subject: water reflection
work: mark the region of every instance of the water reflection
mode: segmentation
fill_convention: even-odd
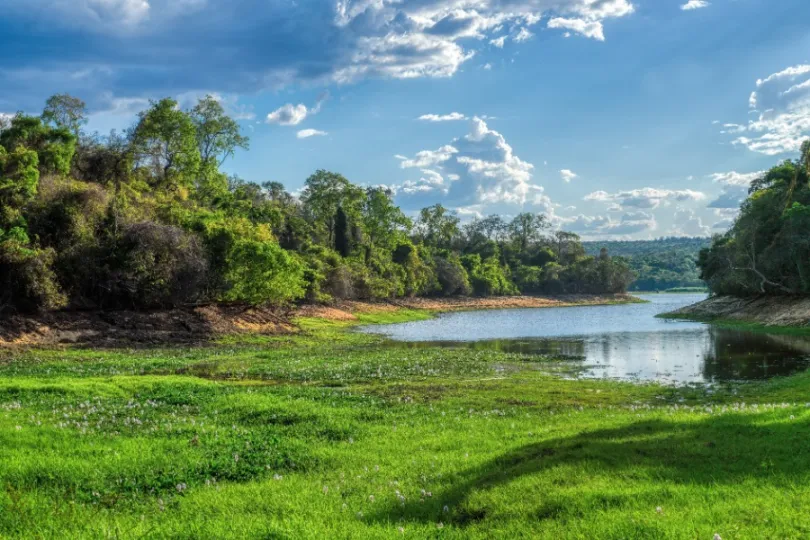
[[[532,355],[552,355],[574,361],[582,377],[648,380],[676,383],[742,380],[757,380],[792,374],[810,368],[810,338],[736,331],[695,323],[679,323],[653,318],[656,314],[697,300],[684,295],[655,295],[653,303],[639,305],[457,313],[446,315],[434,320],[372,328],[366,330],[385,334],[409,347],[437,346],[462,347]]]

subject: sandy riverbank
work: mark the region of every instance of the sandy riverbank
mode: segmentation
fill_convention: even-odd
[[[630,295],[565,295],[544,297],[528,296],[477,298],[467,297],[443,298],[411,298],[374,302],[345,301],[332,305],[304,305],[285,310],[214,305],[153,311],[111,311],[51,312],[35,317],[11,317],[0,320],[0,347],[46,346],[64,344],[82,344],[96,346],[168,345],[182,343],[198,343],[226,335],[241,334],[274,335],[297,332],[296,318],[309,317],[349,321],[357,319],[357,314],[406,309],[427,310],[433,312],[484,309],[540,308],[623,303],[638,301]]]

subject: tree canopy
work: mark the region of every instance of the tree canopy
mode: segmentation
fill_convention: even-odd
[[[211,302],[281,305],[297,301],[326,302],[343,299],[380,299],[411,295],[507,295],[525,293],[622,293],[634,277],[626,262],[603,251],[597,256],[587,255],[577,235],[550,231],[545,215],[524,213],[511,218],[491,216],[463,224],[455,212],[436,204],[411,217],[395,205],[390,189],[357,185],[338,173],[318,169],[305,182],[300,197],[293,196],[278,182],[252,183],[223,173],[219,167],[238,149],[248,149],[249,140],[219,102],[209,95],[186,111],[170,98],[151,103],[126,133],[85,134],[85,103],[67,94],[49,98],[41,118],[19,114],[0,129],[0,312],[68,308],[152,308]]]
[[[799,158],[782,162],[751,183],[748,196],[741,206],[740,213],[733,226],[726,234],[714,237],[711,247],[701,251],[699,261],[701,276],[707,283],[713,293],[742,296],[761,295],[810,295],[810,226],[810,140],[802,144]]]

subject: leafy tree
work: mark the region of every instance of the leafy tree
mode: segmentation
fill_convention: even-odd
[[[190,116],[196,131],[196,136],[200,157],[203,163],[210,163],[220,167],[228,158],[232,157],[237,148],[249,149],[249,138],[242,135],[238,123],[233,119],[227,116],[220,101],[208,94],[205,98],[201,99],[191,111]]]
[[[51,124],[59,128],[65,128],[71,132],[78,141],[80,135],[82,126],[87,124],[87,108],[85,102],[80,99],[67,94],[56,94],[48,99],[44,110],[41,116],[42,120],[47,124]]]
[[[151,171],[154,185],[163,188],[191,187],[200,168],[201,160],[197,137],[197,130],[189,115],[179,109],[176,100],[166,98],[153,103],[149,109],[139,114],[139,121],[132,134],[133,146],[139,164],[147,166]]]
[[[416,225],[416,229],[418,234],[426,245],[446,249],[451,248],[455,240],[457,240],[460,234],[460,220],[455,213],[445,208],[440,204],[422,209]]]

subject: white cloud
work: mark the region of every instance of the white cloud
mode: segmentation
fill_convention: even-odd
[[[601,21],[595,20],[573,19],[557,17],[549,20],[547,24],[548,28],[565,29],[575,32],[589,38],[592,38],[601,41],[605,40],[603,25]]]
[[[572,171],[567,169],[564,169],[560,171],[561,178],[567,183],[570,183],[571,180],[575,179],[579,176]]]
[[[687,236],[691,237],[698,236],[709,236],[711,232],[711,228],[703,224],[702,219],[699,217],[690,209],[678,208],[674,215],[673,226],[669,234],[675,236]]]
[[[506,37],[508,36],[500,36],[500,37],[492,39],[488,42],[492,45],[498,48],[503,48],[505,43]]]
[[[475,117],[470,121],[469,133],[436,150],[422,150],[412,158],[401,161],[400,166],[405,169],[418,168],[422,174],[419,180],[412,180],[403,184],[398,190],[400,203],[407,207],[417,207],[438,202],[454,207],[468,207],[474,205],[508,208],[518,206],[528,206],[552,212],[555,206],[545,194],[542,187],[532,182],[533,165],[520,159],[500,133],[489,128],[483,118]]]
[[[418,117],[418,120],[424,121],[435,122],[455,121],[462,120],[467,120],[468,118],[464,115],[457,112],[453,112],[445,115],[427,114]]]
[[[681,10],[687,11],[688,10],[694,10],[704,8],[709,6],[711,4],[705,0],[690,0],[681,6]]]
[[[327,132],[314,129],[304,129],[297,132],[297,138],[302,139],[309,138],[315,136],[324,136],[328,134]]]
[[[584,200],[618,204],[624,207],[629,207],[651,209],[659,207],[662,203],[677,202],[696,201],[704,199],[706,195],[701,192],[690,190],[674,190],[650,188],[644,188],[626,191],[621,191],[613,194],[602,191],[593,192],[585,196]]]
[[[732,141],[736,145],[744,146],[753,151],[768,155],[775,155],[798,151],[803,140],[810,137],[810,65],[796,65],[756,81],[756,88],[749,97],[749,105],[751,112],[758,115],[756,119],[749,121],[747,125],[726,124],[723,133],[745,134]]]
[[[304,104],[293,105],[288,103],[267,115],[266,123],[287,126],[297,125],[306,119],[309,111]]]
[[[738,209],[740,205],[748,196],[748,189],[752,181],[762,176],[766,171],[761,171],[749,173],[739,173],[735,171],[721,173],[715,173],[710,176],[715,182],[723,186],[723,190],[719,196],[709,203],[708,207],[716,209]]]
[[[616,220],[609,216],[591,216],[581,215],[571,218],[558,218],[558,226],[562,229],[588,236],[612,237],[634,235],[641,233],[657,230],[658,224],[654,216],[642,211],[624,213],[620,219]]]
[[[535,35],[525,27],[520,29],[520,31],[513,37],[514,41],[520,43],[528,40]]]
[[[269,124],[276,124],[286,126],[290,126],[297,125],[304,121],[308,116],[314,115],[319,113],[324,103],[329,97],[329,92],[323,92],[318,97],[314,106],[308,109],[306,105],[302,104],[295,105],[288,103],[268,114],[266,118],[265,122]]]

